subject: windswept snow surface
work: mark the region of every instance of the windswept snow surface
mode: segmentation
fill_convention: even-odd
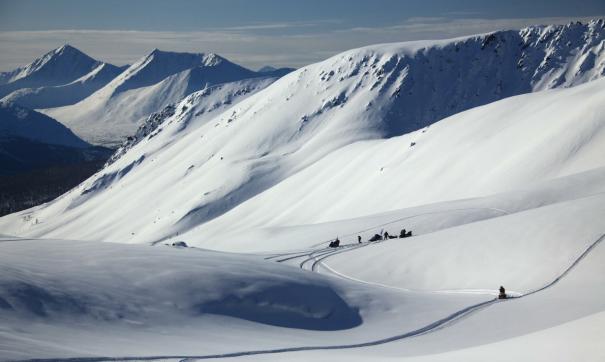
[[[235,64],[213,53],[200,54],[165,52],[157,49],[134,64],[108,84],[77,104],[43,110],[47,114],[65,124],[81,137],[94,144],[113,146],[119,145],[127,136],[132,136],[145,119],[151,113],[159,111],[166,106],[176,102],[195,91],[214,85],[258,77],[275,77],[270,73],[257,73]]]

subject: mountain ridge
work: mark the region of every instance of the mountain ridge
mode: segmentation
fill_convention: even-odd
[[[25,66],[9,72],[4,72],[0,74],[2,81],[0,85],[0,98],[5,96],[14,91],[23,88],[35,88],[43,86],[56,86],[69,83],[85,75],[92,71],[102,63],[94,59],[77,49],[71,46],[66,44],[45,54],[31,63]]]

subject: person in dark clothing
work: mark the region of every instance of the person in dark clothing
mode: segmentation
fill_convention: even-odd
[[[358,235],[358,243],[362,243],[362,239],[360,235]]]
[[[385,231],[384,234],[384,240],[385,240],[389,239],[389,235],[387,231]]]
[[[412,235],[412,231],[411,230],[407,232],[406,237],[411,237]]]
[[[405,238],[406,236],[406,229],[404,229],[406,228],[402,229],[400,233],[399,238]]]
[[[498,299],[507,299],[507,294],[506,296],[505,288],[502,286],[500,286],[499,291]]]

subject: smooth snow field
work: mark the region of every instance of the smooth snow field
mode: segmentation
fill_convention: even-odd
[[[542,27],[449,40],[380,45],[352,50],[277,78],[249,76],[232,64],[213,56],[171,55],[155,51],[97,91],[100,101],[87,100],[51,111],[79,122],[82,115],[140,112],[136,108],[104,107],[115,99],[153,104],[107,138],[115,140],[139,123],[139,116],[153,112],[99,172],[54,201],[0,218],[0,360],[137,361],[192,361],[206,359],[271,361],[605,361],[605,173],[605,21]],[[234,71],[226,82],[212,82],[158,112],[162,90],[176,90],[166,82],[187,86],[193,71],[165,74],[166,57],[184,69],[203,60],[204,75],[217,61]],[[101,126],[89,129],[91,137],[106,137]],[[480,69],[507,70],[486,79]],[[505,287],[508,299],[498,299],[499,286]],[[369,241],[386,232],[394,238]],[[400,239],[402,228],[413,234]]]

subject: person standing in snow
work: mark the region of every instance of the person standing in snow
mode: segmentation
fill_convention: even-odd
[[[498,299],[507,299],[507,294],[506,296],[505,288],[502,286],[500,286],[499,290],[499,294]]]
[[[362,243],[362,239],[360,235],[358,235],[358,243],[362,244],[360,243]]]
[[[385,231],[384,234],[384,240],[385,240],[389,239],[389,235],[387,231]]]

